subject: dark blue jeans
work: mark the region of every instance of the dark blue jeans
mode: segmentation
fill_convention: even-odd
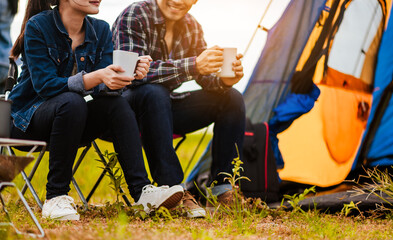
[[[242,148],[245,128],[245,108],[242,95],[236,89],[231,89],[225,93],[213,92],[202,90],[190,92],[190,95],[183,99],[171,99],[169,91],[164,87],[158,84],[145,84],[132,89],[128,89],[123,94],[136,114],[141,133],[143,146],[146,154],[153,179],[160,185],[174,185],[182,182],[184,175],[179,160],[173,147],[173,143],[172,134],[184,134],[192,132],[214,123],[214,132],[212,144],[212,162],[211,171],[212,181],[217,179],[217,184],[223,184],[225,176],[217,174],[223,172],[232,173],[232,161],[237,155],[235,144],[238,146],[240,153]]]
[[[141,147],[140,137],[135,115],[123,97],[100,97],[86,103],[84,99],[81,95],[71,92],[67,92],[59,95],[48,100],[39,107],[34,114],[31,123],[25,133],[14,126],[11,134],[12,138],[37,140],[46,141],[49,145],[49,168],[46,199],[50,199],[54,197],[67,194],[70,189],[69,185],[71,181],[73,164],[77,153],[78,147],[88,143],[109,131],[110,136],[113,141],[115,150],[118,154],[118,158],[131,194],[135,201],[139,199],[143,186],[150,184],[145,168]]]

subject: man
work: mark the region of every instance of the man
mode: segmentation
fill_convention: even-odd
[[[142,80],[134,81],[130,88],[123,93],[137,115],[142,139],[152,176],[157,183],[171,186],[182,182],[184,175],[172,142],[172,134],[186,134],[215,123],[212,150],[213,161],[211,169],[211,182],[217,181],[211,193],[218,196],[218,200],[227,203],[231,201],[232,195],[231,187],[219,173],[224,172],[231,173],[232,166],[231,162],[237,155],[236,146],[242,150],[245,122],[245,109],[242,95],[231,87],[243,77],[243,68],[240,61],[242,54],[237,55],[238,60],[233,63],[233,67],[236,77],[232,78],[220,78],[215,75],[223,64],[222,48],[215,46],[207,50],[203,36],[203,32],[199,24],[188,12],[198,0],[147,0],[133,3],[120,14],[112,28],[115,49],[125,50],[139,53],[139,55],[150,55],[153,59],[147,77]],[[201,217],[205,215],[205,211],[200,207],[192,196],[187,192],[183,200],[183,205],[189,209],[188,217]],[[194,79],[201,86],[202,90],[174,94],[173,90],[179,87],[182,83]]]

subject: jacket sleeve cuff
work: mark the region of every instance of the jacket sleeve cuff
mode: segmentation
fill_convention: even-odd
[[[83,75],[87,73],[85,71],[81,71],[83,72],[80,72],[75,75],[68,78],[68,87],[70,91],[82,94],[83,95],[88,95],[94,92],[92,91],[94,90],[85,90],[85,88],[83,80]]]
[[[102,83],[96,87],[95,86],[94,96],[121,96],[123,89],[116,90],[112,90],[108,88],[105,84]]]

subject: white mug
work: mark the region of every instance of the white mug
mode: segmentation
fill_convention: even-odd
[[[220,71],[217,74],[217,76],[221,77],[225,77],[230,78],[236,77],[236,75],[234,71],[232,69],[233,65],[231,64],[238,59],[236,59],[237,52],[237,48],[231,48],[225,47],[227,48],[223,48],[223,55],[224,59],[223,64]]]
[[[113,53],[113,64],[119,66],[120,66],[126,71],[124,72],[119,73],[126,76],[128,76],[133,77],[135,72],[136,66],[139,59],[138,57],[139,55],[138,53],[121,50],[114,50]]]

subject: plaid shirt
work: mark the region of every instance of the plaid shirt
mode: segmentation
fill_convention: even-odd
[[[113,35],[114,49],[118,49],[140,53],[138,55],[150,55],[153,60],[146,78],[142,80],[134,80],[132,86],[135,86],[146,83],[157,83],[162,84],[171,91],[177,88],[185,81],[194,80],[205,90],[220,91],[224,91],[229,88],[223,85],[218,77],[214,75],[200,75],[196,68],[196,57],[206,49],[206,44],[200,24],[189,13],[176,23],[173,43],[172,52],[168,53],[167,45],[164,38],[166,33],[165,20],[155,0],[147,0],[131,4],[119,15],[112,28]],[[176,96],[181,98],[187,95],[187,92]],[[173,98],[176,95],[171,94]]]

